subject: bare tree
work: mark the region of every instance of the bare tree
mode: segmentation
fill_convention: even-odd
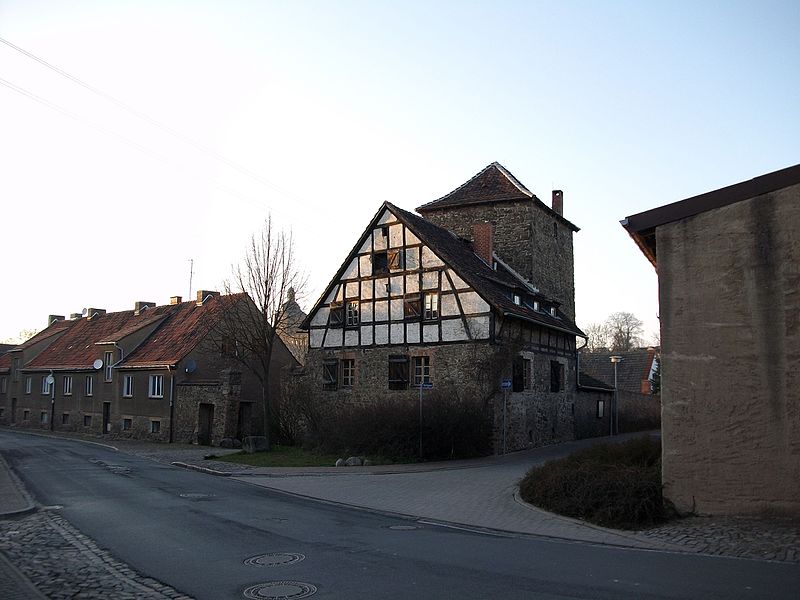
[[[37,330],[31,329],[22,329],[16,336],[12,336],[0,341],[0,343],[9,344],[22,344],[32,337],[38,333]]]
[[[629,350],[640,345],[643,332],[643,322],[631,313],[627,312],[617,312],[610,315],[604,324],[608,328],[611,350],[616,352]]]
[[[286,318],[287,301],[296,294],[301,294],[307,279],[300,271],[295,261],[293,238],[291,234],[274,228],[271,216],[265,222],[260,232],[253,235],[241,264],[232,266],[232,278],[223,284],[226,295],[238,294],[246,296],[229,310],[224,311],[219,320],[210,332],[210,338],[216,347],[229,355],[255,376],[261,386],[261,396],[263,428],[268,448],[270,444],[271,409],[272,400],[269,396],[269,386],[273,353],[278,336],[282,336],[291,325],[290,319]]]
[[[596,352],[604,349],[608,349],[610,345],[610,334],[609,329],[606,323],[593,323],[583,328],[588,337],[586,346],[586,350],[590,352]]]

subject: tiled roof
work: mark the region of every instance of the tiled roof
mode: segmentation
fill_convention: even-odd
[[[513,201],[530,201],[573,230],[577,232],[579,228],[549,207],[527,188],[503,166],[497,162],[493,162],[469,180],[448,194],[436,200],[420,206],[415,210],[422,214],[431,211],[441,210],[468,205]]]
[[[493,162],[466,182],[451,192],[436,200],[420,206],[415,210],[422,212],[459,205],[512,200],[526,200],[532,198],[533,194],[513,176],[510,172],[497,162]]]
[[[582,369],[579,373],[579,386],[592,388],[611,392],[614,389],[612,385],[608,385],[592,377],[586,373]]]
[[[31,340],[44,339],[42,335],[55,328],[66,332],[26,365],[25,369],[89,369],[104,349],[97,345],[123,341],[125,337],[150,325],[157,325],[155,331],[127,356],[119,366],[170,365],[177,363],[193,349],[207,331],[208,324],[219,316],[221,310],[240,299],[242,295],[210,297],[201,307],[194,301],[151,308],[139,315],[135,315],[133,310],[102,314],[90,319],[84,318],[56,323],[36,336]]]
[[[11,356],[7,353],[3,353],[5,354],[0,355],[0,372],[6,372],[10,370],[11,362]]]
[[[646,348],[639,348],[624,352],[580,352],[580,367],[581,371],[593,378],[600,381],[613,388],[614,380],[614,366],[610,359],[612,355],[622,356],[622,360],[617,365],[617,384],[619,389],[640,394],[642,381],[648,379],[655,354],[655,350]]]
[[[435,253],[452,268],[489,303],[499,312],[539,324],[547,327],[565,331],[580,336],[585,335],[577,326],[562,314],[557,318],[527,306],[515,304],[512,299],[513,291],[530,293],[526,283],[512,274],[501,270],[495,271],[475,255],[470,243],[457,237],[449,231],[433,224],[423,218],[401,209],[387,202],[386,206],[420,238]]]

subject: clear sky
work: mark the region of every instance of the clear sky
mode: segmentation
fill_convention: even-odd
[[[137,299],[165,304],[171,295],[188,295],[190,259],[194,261],[193,289],[218,289],[269,211],[282,228],[292,229],[300,261],[311,278],[304,305],[312,305],[384,199],[409,210],[451,191],[492,161],[499,161],[545,202],[554,188],[565,190],[565,216],[582,229],[575,237],[577,322],[584,326],[622,309],[644,319],[648,333],[658,330],[656,273],[618,223],[628,215],[800,163],[800,2],[432,2],[80,1],[0,0],[0,37],[94,87],[90,91],[6,45],[0,43],[0,242],[3,246],[0,339],[45,326],[47,315],[75,313],[88,306],[117,310],[131,309]],[[135,116],[96,91],[112,97],[159,124]]]

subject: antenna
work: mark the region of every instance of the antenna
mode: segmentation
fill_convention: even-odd
[[[189,292],[188,297],[191,298],[192,294],[192,287],[193,267],[193,259],[189,259],[190,264],[190,268],[189,287]]]

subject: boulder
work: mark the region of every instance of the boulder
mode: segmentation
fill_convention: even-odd
[[[247,436],[242,441],[242,449],[248,453],[253,453],[267,451],[268,447],[266,436]]]
[[[345,460],[341,458],[339,458],[335,463],[335,467],[341,467],[345,466]]]
[[[360,457],[350,456],[345,462],[345,466],[351,467],[352,466],[362,466],[364,460]]]
[[[237,439],[234,439],[233,442],[233,448],[236,449],[240,449],[242,448],[242,444],[241,440]]]
[[[222,439],[219,444],[221,448],[230,449],[234,448],[234,442],[233,438],[231,438],[227,437]]]

